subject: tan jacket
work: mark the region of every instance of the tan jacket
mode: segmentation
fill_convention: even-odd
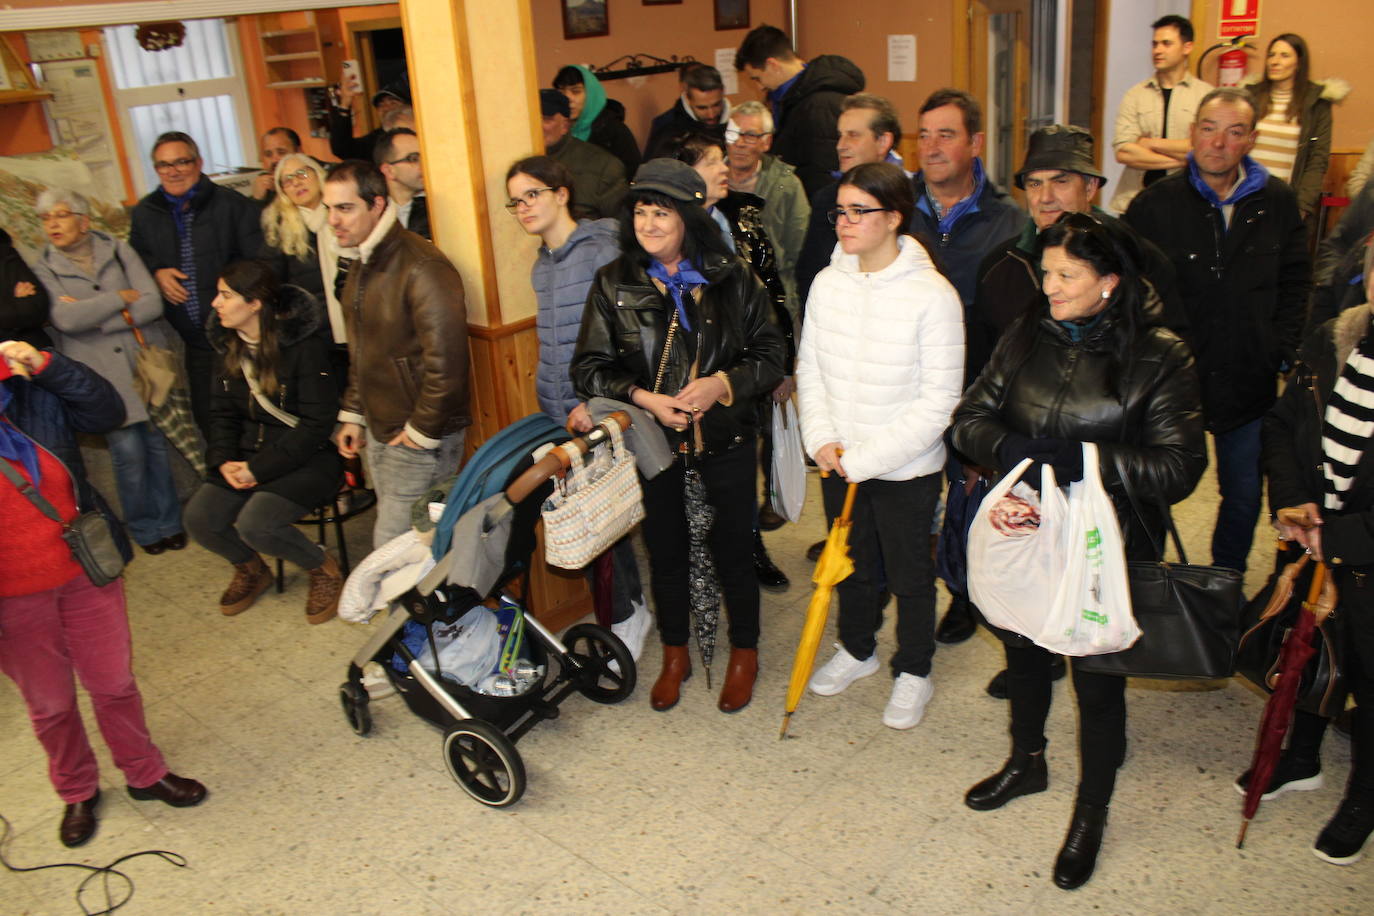
[[[360,248],[360,260],[350,271],[341,296],[346,321],[351,360],[348,386],[341,399],[340,422],[366,423],[375,440],[386,443],[403,430],[420,446],[437,449],[441,439],[470,425],[468,384],[469,360],[464,293],[461,278],[451,263],[433,244],[396,224],[394,206],[388,206],[387,214]]]

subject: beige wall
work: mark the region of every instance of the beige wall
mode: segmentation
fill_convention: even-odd
[[[1284,32],[1298,33],[1307,41],[1311,55],[1311,76],[1317,80],[1338,76],[1351,84],[1352,92],[1333,112],[1333,150],[1362,149],[1374,138],[1374,57],[1371,53],[1371,41],[1374,37],[1374,20],[1368,0],[1260,0],[1260,35],[1250,41],[1258,47],[1252,54],[1249,72],[1253,77],[1263,74],[1263,50],[1273,37]],[[1219,0],[1203,0],[1199,4],[1206,12],[1196,16],[1197,44],[1204,49],[1217,41]],[[1204,78],[1215,80],[1215,59],[1218,55],[1213,53],[1204,67]]]

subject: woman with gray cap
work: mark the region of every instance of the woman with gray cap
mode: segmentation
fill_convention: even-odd
[[[748,266],[730,253],[719,230],[704,209],[705,183],[693,168],[676,160],[654,159],[640,167],[621,215],[621,257],[600,270],[590,290],[571,370],[577,394],[584,399],[600,396],[631,402],[655,415],[676,453],[674,465],[643,485],[644,527],[663,652],[663,671],[651,691],[651,706],[662,712],[678,703],[681,683],[692,674],[687,645],[689,633],[689,529],[684,487],[688,470],[700,476],[713,517],[708,542],[729,617],[730,658],[718,708],[733,713],[750,703],[757,670],[759,594],[752,563],[758,397],[782,381],[784,344],[772,322],[767,291]]]

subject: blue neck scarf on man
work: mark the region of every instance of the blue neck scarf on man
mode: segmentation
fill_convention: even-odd
[[[1210,187],[1202,177],[1197,167],[1194,155],[1190,152],[1187,157],[1187,169],[1188,179],[1194,189],[1214,207],[1219,209],[1233,205],[1240,200],[1261,189],[1266,185],[1270,174],[1262,165],[1247,155],[1242,158],[1241,165],[1245,174],[1243,179],[1224,200]]]
[[[695,287],[708,285],[708,280],[685,258],[679,262],[677,273],[669,275],[666,267],[659,261],[653,260],[648,269],[648,276],[662,282],[672,296],[680,324],[688,331],[692,330],[685,306],[685,296],[689,296]]]
[[[948,209],[938,217],[938,231],[944,235],[951,234],[955,226],[962,217],[971,212],[977,212],[979,208],[978,203],[986,183],[986,175],[980,158],[976,156],[973,160],[973,169],[974,187],[970,194]],[[932,216],[936,216],[937,212],[928,185],[925,192],[917,202],[917,208]]]

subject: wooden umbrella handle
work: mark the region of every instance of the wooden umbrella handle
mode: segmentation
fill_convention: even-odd
[[[121,310],[121,314],[125,321],[132,330],[136,341],[140,348],[146,348],[147,344],[142,332],[136,325],[128,308]]]

